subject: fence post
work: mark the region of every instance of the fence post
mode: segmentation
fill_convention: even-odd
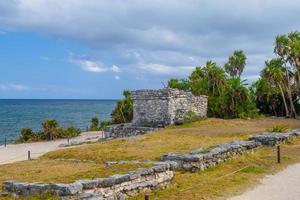
[[[31,160],[30,150],[29,152],[28,150],[28,160]]]
[[[67,141],[68,146],[70,143],[70,138],[68,136]]]
[[[150,198],[148,194],[145,194],[145,200],[150,200]]]
[[[280,145],[277,145],[277,163],[281,163],[281,153],[280,150],[281,152]]]

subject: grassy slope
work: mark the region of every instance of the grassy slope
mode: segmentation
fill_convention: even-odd
[[[260,179],[266,175],[275,173],[284,168],[288,165],[293,163],[300,162],[300,139],[295,139],[292,144],[282,146],[282,164],[276,164],[276,153],[275,148],[264,148],[248,154],[232,159],[213,168],[203,171],[199,171],[194,173],[182,172],[176,172],[175,177],[171,184],[166,189],[153,192],[150,199],[168,200],[171,199],[182,200],[217,199],[225,199],[234,195],[240,194],[248,188],[250,188],[258,184]],[[144,196],[141,195],[130,199],[134,200],[142,200]]]
[[[84,159],[101,161],[124,160],[158,160],[161,155],[165,153],[174,151],[181,152],[187,152],[196,148],[216,145],[238,139],[244,139],[248,138],[249,134],[259,133],[275,125],[284,124],[291,128],[300,127],[300,123],[299,120],[294,120],[263,118],[265,119],[245,120],[230,120],[210,119],[189,124],[177,127],[171,127],[145,136],[145,139],[136,141],[125,141],[120,139],[118,140],[107,142],[88,145],[80,147],[52,152],[45,155],[44,158],[52,159],[57,158],[74,158],[84,160]]]
[[[228,120],[210,119],[189,124],[178,127],[171,127],[152,134],[145,135],[143,140],[133,141],[116,140],[102,143],[92,144],[51,152],[47,154],[40,159],[35,161],[28,161],[5,165],[0,165],[0,185],[3,180],[11,179],[15,179],[23,181],[64,182],[71,182],[77,179],[99,177],[104,177],[115,173],[119,173],[133,170],[142,166],[125,164],[121,165],[115,165],[110,168],[105,167],[103,161],[120,160],[158,160],[161,154],[173,151],[184,152],[203,146],[210,146],[231,141],[237,139],[246,139],[249,135],[262,132],[275,125],[286,125],[290,128],[295,128],[300,127],[300,120],[277,119],[265,118],[264,119],[246,120]],[[176,176],[173,182],[167,190],[162,190],[154,194],[161,199],[202,199],[213,198],[230,194],[244,187],[248,184],[254,182],[265,173],[270,172],[274,172],[285,165],[274,165],[274,156],[270,149],[264,149],[252,154],[234,159],[215,168],[204,172],[190,173],[184,173],[176,172]],[[240,172],[217,181],[215,179],[223,175],[250,164],[255,164],[244,172]],[[77,159],[98,161],[98,164],[88,163],[77,163],[66,161],[56,161],[55,158],[73,158]],[[297,154],[291,156],[287,154],[289,157],[285,163],[299,161]],[[286,149],[292,149],[292,152],[300,152],[300,147],[288,145]],[[8,199],[0,197],[1,200]]]

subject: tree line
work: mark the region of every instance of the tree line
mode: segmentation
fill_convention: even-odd
[[[238,50],[233,53],[223,67],[212,61],[208,61],[206,65],[196,67],[189,77],[184,79],[170,79],[168,83],[169,87],[183,90],[190,91],[195,95],[207,95],[209,100],[208,103],[208,117],[233,118],[255,117],[260,114],[277,116],[296,117],[299,115],[300,105],[299,106],[300,86],[300,32],[297,31],[287,34],[276,36],[274,49],[275,57],[266,61],[260,74],[260,78],[249,86],[241,77],[246,66],[246,62],[247,58],[242,50]]]

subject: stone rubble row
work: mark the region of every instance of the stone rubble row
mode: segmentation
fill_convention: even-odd
[[[190,171],[194,171],[198,169],[203,170],[210,168],[234,156],[239,155],[247,151],[252,150],[262,145],[258,142],[252,141],[235,141],[231,143],[218,145],[217,147],[210,149],[204,150],[202,154],[201,151],[197,153],[193,151],[187,154],[173,153],[169,153],[161,157],[161,161],[172,161],[177,163],[177,169]]]
[[[268,146],[275,146],[285,142],[293,138],[293,137],[300,136],[300,129],[295,129],[286,133],[270,132],[264,133],[250,137],[249,140],[259,142],[263,145]]]
[[[7,181],[3,182],[3,194],[10,194],[16,196],[31,196],[47,194],[51,193],[60,197],[65,200],[74,199],[90,200],[94,199],[103,200],[113,200],[126,199],[127,195],[131,196],[145,190],[149,190],[166,186],[169,181],[173,178],[174,174],[173,172],[175,163],[162,162],[150,168],[146,169],[142,169],[124,174],[119,174],[111,176],[107,178],[100,178],[89,180],[79,180],[69,184],[54,184],[32,183],[27,183],[15,181]]]
[[[129,196],[133,196],[146,190],[150,190],[166,186],[172,179],[174,175],[174,170],[182,170],[193,171],[198,169],[203,170],[212,167],[233,157],[258,148],[263,145],[272,146],[283,143],[297,136],[300,136],[300,129],[296,129],[286,133],[266,133],[250,137],[248,141],[236,141],[210,148],[201,148],[194,150],[187,154],[173,153],[169,153],[161,157],[161,162],[149,162],[154,165],[147,169],[140,169],[140,170],[120,175],[119,174],[111,176],[107,178],[103,178],[88,180],[79,180],[70,184],[53,184],[31,183],[24,183],[16,181],[5,181],[3,184],[3,193],[18,196],[26,196],[39,195],[49,193],[60,196],[64,200],[78,199],[85,200],[121,200],[125,199]]]

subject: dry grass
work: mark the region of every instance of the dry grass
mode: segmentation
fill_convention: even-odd
[[[87,145],[51,152],[45,155],[40,160],[27,161],[4,165],[0,165],[0,183],[5,180],[13,179],[22,181],[37,182],[58,182],[65,183],[80,179],[99,177],[105,177],[112,174],[126,172],[143,166],[130,164],[114,165],[108,169],[104,164],[105,161],[120,160],[158,160],[162,154],[173,151],[182,152],[187,152],[195,148],[211,146],[232,141],[238,139],[246,139],[250,134],[254,134],[262,132],[276,125],[284,125],[290,128],[300,128],[300,120],[261,118],[263,119],[245,120],[230,120],[210,119],[196,122],[180,126],[172,127],[150,134],[143,136],[144,139],[136,141],[125,141],[121,139],[117,140]],[[266,173],[275,172],[286,165],[276,165],[272,150],[268,149],[261,149],[257,153],[242,156],[225,163],[217,167],[204,172],[190,173],[183,173],[177,172],[174,181],[167,190],[159,191],[153,194],[160,199],[207,199],[226,196],[242,190],[246,185],[254,183],[262,176]],[[300,146],[291,145],[284,149],[283,154],[289,156],[284,159],[286,164],[299,161]],[[81,160],[90,160],[97,161],[98,164],[78,162],[80,163],[65,161],[57,161],[56,158],[69,158]],[[252,165],[242,172],[219,179],[222,175],[229,173],[247,165]],[[32,199],[56,199],[52,197],[37,197]],[[0,200],[4,200],[11,199],[11,197],[0,197]]]
[[[255,186],[259,181],[263,177],[267,174],[273,174],[284,168],[288,165],[293,163],[300,162],[300,139],[296,139],[292,144],[282,146],[282,154],[283,156],[281,165],[276,163],[276,155],[275,148],[263,148],[252,153],[237,157],[215,167],[204,171],[199,171],[195,173],[183,172],[176,172],[174,179],[167,189],[153,192],[150,199],[169,200],[169,199],[176,200],[183,200],[218,199],[224,199],[235,195],[240,194],[250,187]],[[133,200],[142,200],[144,196],[143,194],[137,197],[131,198]]]
[[[245,120],[239,120],[241,119],[232,120],[210,119],[196,122],[181,126],[175,126],[147,135],[144,140],[132,141],[128,141],[118,140],[94,144],[74,148],[65,150],[61,150],[49,153],[44,156],[46,158],[74,158],[82,160],[86,159],[91,160],[96,160],[101,162],[105,161],[120,160],[158,160],[162,154],[173,151],[182,152],[186,152],[199,147],[206,147],[228,142],[239,139],[245,139],[249,137],[249,134],[253,134],[262,132],[276,125],[281,124],[291,128],[300,127],[300,121],[291,119],[281,119],[261,118],[263,119]]]
[[[103,164],[98,164],[77,162],[65,161],[60,161],[45,159],[41,159],[37,160],[19,162],[11,164],[0,165],[0,182],[7,180],[14,180],[34,182],[54,183],[69,183],[79,179],[90,179],[95,178],[106,177],[114,174],[127,172],[145,166],[141,164],[119,164],[113,165],[109,167]]]

